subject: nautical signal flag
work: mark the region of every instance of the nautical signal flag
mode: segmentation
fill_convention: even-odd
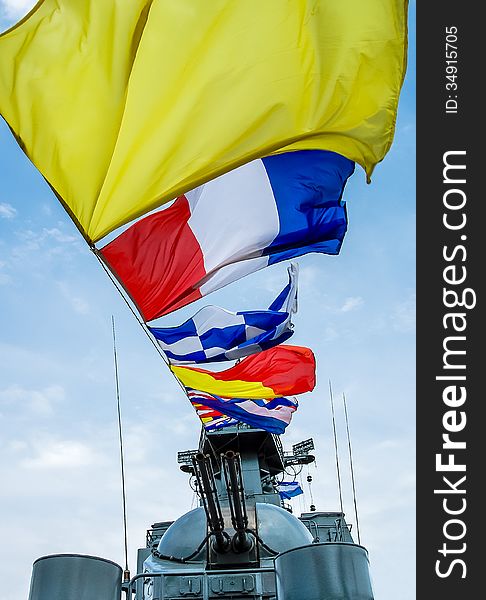
[[[231,312],[216,306],[207,306],[198,311],[194,316],[179,326],[167,328],[148,327],[172,364],[194,364],[233,360],[236,360],[277,345],[289,339],[293,333],[292,315],[297,309],[297,265],[292,263],[289,268],[289,282],[271,305],[268,310]]]
[[[283,481],[278,484],[277,489],[279,494],[282,499],[290,499],[296,496],[303,494],[303,491],[300,485],[297,481],[287,482]]]
[[[204,419],[208,413],[201,406],[215,410],[218,415],[227,415],[238,422],[242,422],[256,428],[261,429],[277,434],[283,434],[298,406],[297,398],[250,399],[236,398],[228,399],[189,388],[186,388],[187,395],[207,429]],[[229,421],[217,420],[216,414],[214,421],[209,422],[209,428],[226,426],[234,423]]]
[[[110,232],[211,179],[259,157],[295,150],[331,150],[361,164],[369,175],[391,146],[394,133],[397,105],[406,65],[406,0],[217,0],[192,2],[159,0],[42,0],[18,24],[0,35],[0,112],[28,156],[49,183],[87,240],[95,243]]]
[[[231,368],[218,372],[182,366],[170,366],[171,370],[185,387],[194,389],[225,398],[268,399],[290,395],[295,395],[311,391],[315,386],[315,359],[313,353],[309,348],[286,345],[280,345],[245,358]]]
[[[338,255],[347,227],[346,209],[341,200],[345,185],[354,168],[353,162],[334,152],[314,150],[285,153],[253,161],[179,198],[168,208],[152,214],[138,221],[101,249],[100,254],[133,300],[146,321],[150,321],[188,304],[246,275],[271,264],[312,252]]]
[[[211,431],[238,424],[238,420],[221,413],[221,412],[203,404],[195,397],[194,399],[190,398],[191,404],[192,404],[206,431]]]

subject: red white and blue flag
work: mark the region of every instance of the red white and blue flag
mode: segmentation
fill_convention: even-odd
[[[248,274],[275,263],[311,252],[338,255],[347,227],[346,208],[341,199],[345,185],[354,168],[354,162],[336,153],[322,150],[303,150],[279,154],[252,161],[178,198],[170,207],[151,214],[138,221],[101,249],[100,254],[133,300],[146,322],[150,321],[188,304]]]

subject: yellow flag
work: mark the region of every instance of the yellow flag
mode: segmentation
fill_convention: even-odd
[[[406,49],[406,1],[398,0],[41,0],[25,19],[0,36],[0,111],[28,156],[45,177],[88,241],[96,241],[111,231],[200,184],[257,157],[296,149],[322,149],[335,151],[362,165],[369,177],[376,163],[383,159],[392,142],[399,92],[404,77]]]

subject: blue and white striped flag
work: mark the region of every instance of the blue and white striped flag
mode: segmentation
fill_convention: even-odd
[[[298,406],[298,400],[294,397],[288,398],[282,397],[270,399],[252,399],[234,398],[228,399],[190,388],[186,387],[186,391],[189,399],[198,412],[201,405],[256,428],[277,434],[283,434]]]
[[[301,487],[297,481],[287,482],[284,481],[279,483],[277,487],[279,494],[282,499],[289,499],[304,493]]]
[[[267,310],[253,311],[231,312],[216,306],[205,306],[191,318],[179,326],[168,328],[148,327],[172,364],[195,364],[224,361],[236,360],[275,346],[289,339],[293,333],[292,315],[297,309],[297,283],[298,269],[296,264],[292,263],[289,267],[289,282]]]

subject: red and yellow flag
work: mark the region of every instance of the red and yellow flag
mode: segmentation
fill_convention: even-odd
[[[171,369],[184,386],[226,398],[268,399],[290,395],[295,395],[311,391],[315,388],[315,358],[310,348],[288,345],[280,345],[265,351],[249,356],[229,369],[219,372],[214,372],[197,368],[171,366]]]

